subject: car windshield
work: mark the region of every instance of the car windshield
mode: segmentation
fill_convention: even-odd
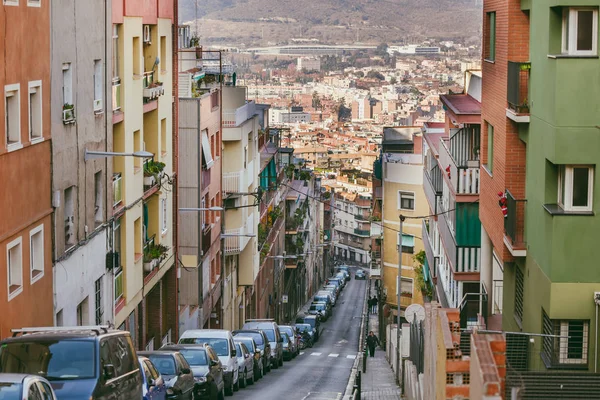
[[[216,338],[183,338],[178,342],[181,344],[208,344],[214,349],[218,356],[229,356],[228,344],[226,339]]]
[[[313,304],[312,304],[309,309],[309,311],[311,311],[318,310],[318,309],[317,305]]]
[[[291,327],[280,327],[280,331],[288,334],[288,336],[292,337],[293,335],[293,331]]]
[[[326,308],[324,304],[318,304],[314,306],[317,308],[315,309],[320,310],[324,310]]]
[[[203,366],[208,365],[208,363],[205,350],[201,349],[180,349],[179,351],[183,356],[186,360],[190,366]]]
[[[0,373],[19,373],[40,375],[50,380],[81,379],[94,378],[96,374],[95,367],[96,363],[95,342],[91,341],[75,340],[56,340],[36,341],[29,342],[23,341],[2,344],[0,348]]]
[[[19,383],[4,382],[0,382],[0,400],[21,400],[22,389],[22,385]]]
[[[283,343],[289,343],[289,338],[287,334],[285,333],[283,333],[282,336],[283,339]]]
[[[302,333],[303,332],[308,331],[312,329],[310,325],[306,324],[299,324],[297,325],[296,326],[297,330]]]
[[[304,322],[307,324],[308,324],[313,328],[314,328],[316,323],[316,319],[310,318],[306,318]]]
[[[275,340],[275,334],[274,330],[270,329],[263,329],[263,332],[266,334],[267,338],[270,342],[274,342]]]
[[[237,357],[243,357],[244,353],[242,351],[241,347],[239,343],[235,343],[237,353]]]
[[[254,344],[252,340],[240,340],[241,343],[244,343],[248,350],[248,351],[253,352],[255,351],[254,346]]]
[[[174,361],[173,356],[165,354],[165,355],[156,354],[152,354],[147,357],[152,361],[152,362],[160,373],[163,375],[176,375],[176,369]]]
[[[247,336],[249,336],[253,338],[256,343],[257,347],[262,350],[264,350],[265,345],[262,334],[258,332],[250,332],[247,331],[243,332],[239,332],[238,335]]]

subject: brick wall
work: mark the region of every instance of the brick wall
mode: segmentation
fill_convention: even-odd
[[[480,334],[476,332],[471,335],[471,353],[470,376],[470,396],[474,399],[499,400],[504,398],[504,391],[506,372],[506,341],[504,336],[500,334]]]
[[[498,204],[498,193],[508,189],[517,199],[525,198],[525,144],[518,138],[518,125],[506,117],[507,99],[507,75],[508,61],[529,61],[529,16],[520,9],[520,0],[485,0],[483,9],[484,55],[488,54],[487,44],[489,40],[487,12],[496,11],[496,53],[494,62],[482,61],[483,76],[482,97],[482,160],[480,206],[480,219],[493,244],[495,250],[505,263],[513,259],[504,244],[504,218]],[[493,159],[493,168],[491,176],[483,166],[488,163],[488,123],[494,127]]]

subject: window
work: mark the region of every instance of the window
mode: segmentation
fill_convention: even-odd
[[[65,207],[64,206],[65,226],[65,246],[71,246],[75,244],[75,232],[74,209],[74,202],[75,190],[73,185],[64,191]]]
[[[398,209],[409,210],[414,210],[415,206],[415,196],[414,192],[409,192],[399,191],[398,194]]]
[[[28,0],[27,2],[27,6],[30,7],[41,7],[41,0]]]
[[[3,4],[6,5],[18,6],[19,4],[19,0],[3,0]]]
[[[404,253],[413,254],[414,252],[414,235],[404,234],[402,236],[402,252]],[[399,244],[400,238],[400,233],[398,233],[398,238],[397,236],[398,243],[396,244]]]
[[[496,12],[489,12],[486,14],[487,24],[487,33],[486,31],[487,39],[487,50],[485,55],[485,59],[489,61],[495,61],[496,29]]]
[[[542,356],[545,362],[549,366],[563,366],[565,367],[587,365],[588,361],[588,347],[589,321],[585,320],[551,320],[546,313],[542,310],[543,334],[556,336],[546,336],[543,340]]]
[[[22,280],[23,271],[22,268],[22,238],[20,237],[7,244],[7,271],[8,277],[7,281],[8,287],[8,297],[9,301],[23,291]]]
[[[167,231],[168,227],[168,211],[167,200],[168,199],[165,198],[161,199],[162,219],[162,228],[161,230],[164,235]]]
[[[141,77],[142,74],[141,69],[141,58],[142,56],[140,46],[140,37],[133,37],[133,75],[136,76]]]
[[[210,142],[208,135],[208,130],[203,130],[201,134],[201,142],[203,154],[203,169],[210,169],[214,163],[212,155],[211,147]],[[245,151],[247,152],[247,146]]]
[[[524,277],[523,273],[519,267],[515,265],[515,303],[514,316],[517,321],[519,325],[522,325],[523,317],[524,292]]]
[[[28,112],[29,116],[29,140],[32,142],[41,141],[43,133],[42,128],[42,94],[41,81],[29,82]]]
[[[95,173],[94,177],[95,189],[95,223],[103,223],[103,192],[102,175],[102,171],[98,171],[100,172]]]
[[[401,296],[408,297],[412,297],[413,293],[413,278],[401,277],[401,281],[400,290]],[[398,282],[397,278],[396,281]]]
[[[5,86],[4,94],[5,108],[5,127],[7,147],[10,150],[20,147],[21,142],[20,135],[20,88],[19,83]]]
[[[142,221],[140,217],[134,221],[134,250],[136,261],[142,258],[143,250],[143,242],[144,238],[142,234]]]
[[[494,147],[494,128],[491,124],[487,123],[487,162],[485,166],[488,171],[488,172],[492,173],[493,169]]]
[[[89,325],[89,316],[88,318],[89,308],[88,297],[86,297],[77,307],[77,326],[85,326]]]
[[[161,70],[164,74],[167,70],[167,43],[166,36],[160,36],[160,50],[161,52],[160,61]]]
[[[95,322],[97,325],[101,325],[103,321],[103,303],[102,305],[103,298],[102,294],[103,286],[102,277],[95,281]]]
[[[102,60],[94,60],[94,94],[93,109],[95,113],[99,113],[103,112],[103,89]]]
[[[558,199],[558,204],[566,211],[592,211],[593,189],[593,174],[594,170],[593,166],[584,166],[562,165],[559,168]]]
[[[120,78],[119,61],[119,25],[114,24],[112,28],[112,71],[113,85],[117,79],[120,83],[119,76]]]
[[[168,148],[167,138],[168,134],[167,129],[167,120],[168,119],[165,118],[161,119],[161,152],[163,157],[167,154]]]
[[[72,92],[73,91],[72,84],[72,72],[71,63],[65,63],[62,65],[63,77],[63,105],[73,105],[73,101]]]
[[[41,278],[44,274],[44,230],[43,232],[44,225],[41,225],[30,231],[30,280],[31,284],[32,284]]]
[[[598,23],[598,8],[591,8],[568,7],[563,9],[562,38],[562,53],[570,55],[597,55]]]

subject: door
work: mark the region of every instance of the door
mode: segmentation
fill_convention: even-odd
[[[100,370],[98,375],[99,377],[100,384],[96,386],[93,397],[96,398],[106,400],[114,400],[118,399],[120,395],[119,388],[117,384],[117,378],[115,366],[113,364],[110,345],[109,338],[105,338],[100,341]],[[116,374],[113,376],[108,376],[107,374],[111,370]]]
[[[194,377],[189,364],[185,358],[179,352],[173,355],[175,359],[178,378],[177,379],[177,386],[181,389],[182,393],[187,394],[193,391],[195,383]],[[187,374],[183,374],[182,371],[186,369],[190,372]]]
[[[223,387],[224,389],[224,381],[223,370],[222,365],[218,357],[212,348],[207,348],[207,353],[209,357],[209,363],[212,376],[213,376],[219,392]]]
[[[25,393],[27,393],[27,400],[44,400],[35,380],[31,380],[28,384],[28,388],[26,385],[25,391],[26,389]]]
[[[135,353],[131,339],[128,335],[116,335],[109,337],[110,352],[110,356],[115,369],[116,375],[115,381],[118,400],[126,400],[142,398],[142,387],[141,374],[139,370],[139,364],[135,357]]]

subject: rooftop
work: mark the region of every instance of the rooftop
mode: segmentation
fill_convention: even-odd
[[[454,114],[459,115],[467,114],[470,115],[477,115],[481,114],[481,103],[471,96],[467,94],[451,94],[447,95],[440,95],[440,98],[445,106],[449,108]]]
[[[385,127],[383,130],[383,144],[412,144],[414,135],[421,133],[421,127]]]

